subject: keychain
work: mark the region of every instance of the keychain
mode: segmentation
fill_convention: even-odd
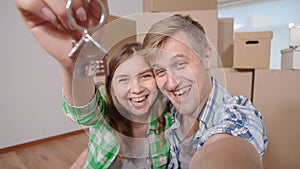
[[[106,8],[101,0],[97,0],[102,9],[102,13],[98,23],[96,26],[87,28],[78,25],[73,15],[72,9],[72,5],[75,0],[68,0],[66,5],[67,13],[68,18],[73,27],[81,31],[83,34],[82,38],[75,44],[74,43],[72,48],[70,54],[69,52],[69,57],[74,60],[73,71],[73,75],[75,78],[82,77],[90,77],[102,75],[106,75],[106,61],[107,51],[88,33],[98,30],[104,23],[107,17],[106,14]],[[89,0],[86,1],[89,3]]]

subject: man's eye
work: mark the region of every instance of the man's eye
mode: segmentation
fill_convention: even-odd
[[[181,69],[179,68],[184,68],[186,64],[184,61],[180,61],[176,63],[176,68]]]
[[[161,76],[165,75],[166,71],[161,69],[158,69],[154,71],[156,76]]]

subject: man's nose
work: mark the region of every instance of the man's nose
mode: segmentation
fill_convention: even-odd
[[[177,88],[178,84],[178,79],[176,75],[171,73],[168,73],[167,76],[166,86],[168,90],[175,90]]]

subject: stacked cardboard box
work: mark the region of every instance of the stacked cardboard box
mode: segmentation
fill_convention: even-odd
[[[177,11],[196,10],[216,10],[217,8],[217,0],[208,0],[210,1],[204,0],[159,0],[143,0],[143,11],[146,12],[158,12]]]
[[[136,21],[131,20],[126,18],[110,15],[109,17],[108,15],[107,23],[99,30],[92,36],[101,43],[105,49],[111,53],[116,49],[121,46],[127,43],[135,42],[136,40]],[[122,25],[122,29],[121,30],[120,25]]]
[[[136,22],[132,20],[124,18],[121,18],[113,15],[109,15],[107,20],[107,24],[106,24],[99,30],[93,35],[93,38],[101,44],[109,53],[109,55],[111,54],[117,49],[125,44],[129,43],[136,42]],[[105,76],[96,76],[95,78],[95,82],[102,81],[100,82],[105,82]],[[122,29],[120,29],[120,25],[122,25]]]
[[[293,48],[296,47],[300,47],[300,23],[290,23],[289,26],[289,46]]]
[[[260,67],[266,69],[260,69],[256,68],[254,72],[253,95],[253,100],[254,104],[263,115],[269,141],[268,147],[263,158],[264,166],[267,169],[296,168],[300,167],[300,161],[295,157],[300,153],[300,149],[295,148],[298,146],[297,141],[300,137],[296,134],[299,127],[297,120],[299,118],[300,104],[300,98],[298,93],[300,82],[300,71],[288,70],[271,70],[266,67],[262,66]],[[296,68],[295,62],[297,58],[295,54],[296,52],[292,46],[289,49],[281,50],[282,56],[282,68]],[[261,60],[256,59],[261,62],[264,60]]]
[[[300,151],[298,139],[300,139],[299,123],[300,115],[300,97],[299,93],[300,79],[300,70],[279,70],[259,69],[255,69],[253,100],[254,104],[263,115],[267,134],[269,141],[267,150],[264,155],[263,160],[265,169],[298,169],[300,165],[299,157]]]
[[[299,53],[297,52],[296,47],[297,41],[292,38],[291,33],[295,30],[290,26],[290,40],[289,45],[291,46],[287,49],[281,50],[282,56],[282,70],[259,69],[255,69],[254,76],[253,100],[254,104],[262,114],[264,118],[267,134],[269,141],[268,147],[263,158],[264,166],[265,169],[280,169],[285,168],[294,169],[299,168],[300,162],[297,157],[300,152],[298,140],[299,140],[299,124],[298,120],[300,117],[300,99],[299,95],[300,77],[300,71],[291,69],[299,69],[300,59]],[[299,39],[300,35],[294,37]]]
[[[284,69],[300,69],[300,47],[299,49],[297,48],[288,48],[286,49],[282,49],[281,52],[282,57],[281,60],[281,68]]]
[[[255,32],[234,32],[233,28],[234,22],[234,18],[219,18],[218,23],[218,51],[220,59],[222,64],[217,67],[231,67],[237,69],[247,69],[266,68],[268,69],[270,64],[270,60],[271,40],[273,36],[273,31]]]
[[[282,49],[281,52],[282,57],[281,60],[281,68],[286,69],[300,69],[300,24],[290,23],[289,26],[289,48],[285,49]]]
[[[233,50],[234,42],[233,38],[234,32],[234,18],[218,18],[218,55],[221,61],[218,67],[233,67]]]
[[[250,99],[252,99],[252,85],[253,71],[245,70],[241,70],[230,68],[211,68],[210,70],[210,74],[216,78],[220,84],[224,87],[234,95],[242,95]]]
[[[265,68],[269,68],[270,62],[271,39],[273,35],[272,31],[267,31],[263,32],[243,32],[235,33],[234,55],[233,63],[233,67],[235,68],[248,69]]]

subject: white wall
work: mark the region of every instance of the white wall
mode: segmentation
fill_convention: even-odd
[[[0,19],[1,23],[0,34],[1,39],[0,44],[1,53],[0,58],[0,148],[3,148],[57,135],[76,130],[81,129],[81,126],[75,124],[64,116],[61,107],[62,100],[61,91],[61,83],[59,67],[56,61],[51,57],[37,44],[32,36],[25,26],[12,0],[5,0],[0,2]],[[138,0],[109,0],[111,13],[118,16],[127,15],[131,13],[137,13],[142,11],[142,1]]]
[[[289,34],[288,27],[288,23],[293,22],[300,23],[299,2],[298,0],[275,0],[271,1],[263,1],[254,3],[228,7],[219,9],[219,17],[234,17],[235,28],[235,32],[260,31],[273,31],[273,38],[271,42],[271,52],[270,69],[280,69],[281,59],[281,55],[280,50],[283,49],[288,48],[288,40]]]

